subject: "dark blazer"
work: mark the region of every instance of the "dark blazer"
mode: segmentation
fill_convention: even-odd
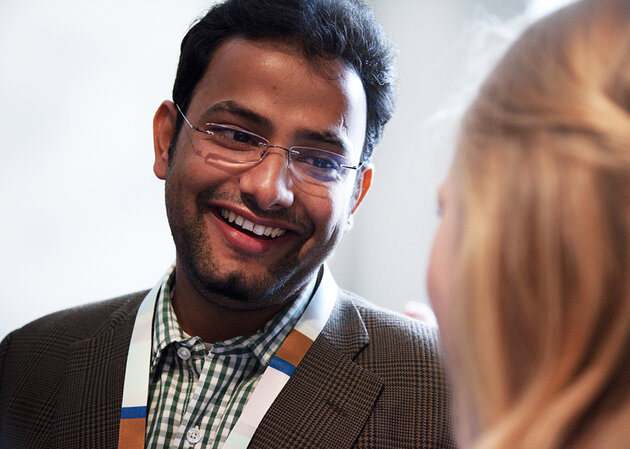
[[[417,322],[377,308],[350,293],[339,289],[339,297],[328,323],[269,410],[250,443],[250,448],[323,448],[332,449],[355,448],[453,448],[447,412],[447,398],[441,365],[438,360],[435,331]],[[126,358],[136,312],[146,291],[111,300],[58,312],[33,322],[7,336],[0,345],[0,447],[13,449],[32,448],[61,448],[66,449],[117,448],[118,431]]]

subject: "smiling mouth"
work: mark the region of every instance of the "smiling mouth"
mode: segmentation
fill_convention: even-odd
[[[287,232],[286,229],[269,227],[254,223],[250,221],[230,210],[220,208],[220,216],[229,224],[240,231],[246,231],[259,237],[265,237],[273,239],[283,236]]]

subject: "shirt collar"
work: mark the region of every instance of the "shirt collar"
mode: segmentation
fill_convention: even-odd
[[[214,353],[237,353],[250,352],[254,354],[262,366],[266,367],[289,333],[293,328],[306,308],[311,298],[319,286],[319,276],[315,276],[298,297],[298,298],[284,308],[254,334],[236,337],[209,345]],[[179,324],[172,305],[171,298],[172,292],[175,286],[175,270],[173,265],[164,276],[157,299],[153,324],[151,371],[155,370],[167,347],[175,343],[184,345],[190,348],[199,347],[199,343],[203,343],[200,337],[187,335]]]

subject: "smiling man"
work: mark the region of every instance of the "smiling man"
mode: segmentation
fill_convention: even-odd
[[[293,44],[267,39],[253,40],[233,35],[218,45],[205,72],[195,88],[184,113],[180,105],[166,100],[160,107],[155,118],[156,176],[166,180],[166,207],[177,250],[176,272],[178,293],[172,302],[183,329],[210,342],[254,332],[307,289],[321,265],[351,224],[353,213],[369,187],[372,170],[361,158],[366,126],[366,97],[359,74],[339,61],[317,61],[318,67],[309,63]],[[177,117],[184,119],[185,126],[176,131]]]
[[[441,368],[438,362],[435,332],[421,324],[377,308],[336,285],[325,262],[352,224],[354,215],[370,187],[373,170],[370,156],[393,109],[391,48],[366,4],[350,0],[229,0],[214,7],[184,37],[172,101],[163,101],[154,117],[155,175],[165,181],[166,210],[176,248],[176,262],[152,290],[47,316],[9,335],[0,346],[0,447],[225,448],[304,448],[433,448],[452,447]]]

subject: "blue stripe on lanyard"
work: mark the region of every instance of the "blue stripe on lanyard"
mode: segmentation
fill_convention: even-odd
[[[129,419],[142,418],[146,418],[147,415],[146,406],[138,406],[136,407],[123,407],[121,410],[121,419]]]
[[[296,367],[290,363],[276,356],[272,358],[269,366],[277,370],[286,374],[290,377],[293,373],[295,371]]]

